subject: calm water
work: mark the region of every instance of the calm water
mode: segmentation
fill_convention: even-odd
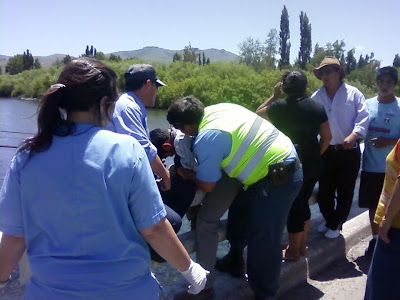
[[[36,115],[38,106],[38,101],[28,101],[6,98],[0,98],[0,132],[18,132],[31,134],[36,132],[37,128],[36,120],[38,119]],[[168,128],[169,125],[166,119],[166,110],[152,109],[148,109],[148,122],[149,130],[152,130],[156,128]]]
[[[16,148],[20,145],[23,140],[37,132],[37,114],[38,102],[6,98],[0,98],[0,181],[0,186],[2,183],[10,161],[15,152]],[[149,130],[157,128],[168,128],[169,124],[166,120],[166,110],[149,109],[148,112],[148,122]]]

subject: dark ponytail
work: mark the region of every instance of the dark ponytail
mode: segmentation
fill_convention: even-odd
[[[108,98],[105,106],[106,110],[117,99],[117,77],[115,72],[101,62],[94,59],[83,58],[72,61],[65,66],[58,79],[58,83],[52,85],[43,95],[39,109],[38,116],[38,132],[31,138],[25,140],[18,151],[29,150],[35,152],[41,152],[46,150],[51,146],[53,135],[60,136],[66,136],[71,134],[74,130],[74,124],[66,119],[69,112],[78,111],[87,111],[93,107],[100,120],[100,101],[105,96]]]

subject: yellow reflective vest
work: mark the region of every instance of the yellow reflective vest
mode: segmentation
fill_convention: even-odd
[[[236,178],[246,186],[253,184],[266,176],[268,172],[270,164],[283,160],[290,154],[293,148],[293,144],[289,138],[277,129],[270,123],[249,110],[239,105],[227,103],[213,105],[205,108],[204,115],[199,125],[199,132],[205,130],[220,130],[230,133],[232,137],[232,147],[229,156],[222,161],[221,168],[232,178]]]

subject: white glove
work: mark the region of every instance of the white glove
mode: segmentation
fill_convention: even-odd
[[[189,285],[188,289],[188,293],[191,294],[197,294],[201,292],[204,288],[207,280],[207,276],[210,272],[204,269],[200,264],[196,263],[191,260],[190,263],[188,270],[181,272],[191,285]]]

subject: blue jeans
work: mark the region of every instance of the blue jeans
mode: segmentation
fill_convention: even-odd
[[[286,185],[274,186],[268,178],[264,178],[255,184],[249,187],[248,191],[241,191],[235,199],[230,208],[228,217],[227,236],[232,248],[241,250],[248,246],[247,267],[247,271],[249,278],[249,284],[257,296],[266,298],[267,297],[274,296],[279,287],[280,270],[282,258],[281,245],[281,240],[283,232],[288,216],[289,211],[294,200],[297,196],[302,186],[302,168],[300,168],[292,174],[290,182]]]
[[[365,299],[368,300],[378,300],[382,299],[389,300],[400,299],[400,273],[399,275],[400,267],[400,229],[390,228],[388,235],[390,240],[390,244],[385,244],[382,239],[378,238],[368,275],[366,288]]]
[[[279,288],[279,282],[282,258],[281,243],[281,239],[291,205],[298,194],[302,185],[303,173],[301,167],[291,175],[291,179],[288,184],[277,186],[273,186],[270,180],[265,178],[250,187],[248,191],[249,207],[250,211],[248,221],[248,242],[247,271],[250,286],[256,295],[263,298],[274,296]]]

